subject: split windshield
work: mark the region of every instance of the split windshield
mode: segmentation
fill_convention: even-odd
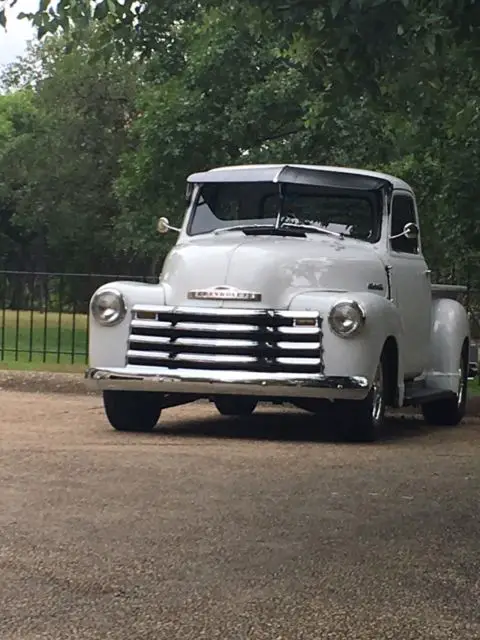
[[[370,242],[377,242],[380,231],[380,221],[378,196],[371,192],[344,192],[337,190],[298,185],[286,184],[283,188],[284,197],[281,223],[312,225],[350,237]],[[269,183],[210,183],[202,186],[197,194],[188,227],[188,233],[193,236],[240,225],[274,225],[281,203],[278,184]]]

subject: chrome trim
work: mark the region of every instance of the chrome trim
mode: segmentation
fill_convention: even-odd
[[[127,303],[124,296],[117,288],[111,287],[104,287],[106,288],[101,288],[94,293],[91,298],[89,304],[89,310],[93,318],[100,326],[107,327],[112,327],[117,325],[124,320],[129,310]],[[93,304],[97,297],[105,294],[113,294],[119,298],[121,306],[118,316],[112,321],[106,322],[101,321],[95,314],[93,310]]]
[[[392,292],[392,278],[391,280],[392,265],[387,265],[385,266],[385,270],[387,281],[387,299],[391,301],[393,301]]]
[[[316,365],[320,366],[322,362],[321,358],[313,358],[307,357],[309,358],[295,357],[283,357],[281,356],[276,358],[276,360],[279,364],[294,365]]]
[[[337,301],[331,308],[328,315],[328,321],[331,328],[335,335],[342,338],[349,338],[355,336],[364,327],[366,320],[366,311],[362,305],[353,299],[345,298]],[[343,333],[339,332],[332,321],[332,317],[336,309],[343,305],[349,305],[357,311],[360,315],[360,322],[354,330],[347,333]]]
[[[135,339],[130,341],[135,343],[156,344],[168,344],[171,340],[167,337],[159,336],[155,336],[135,335]]]
[[[280,333],[300,335],[320,335],[320,327],[278,327],[277,330]]]
[[[204,368],[219,374],[225,370],[241,370],[245,374],[255,372],[259,374],[284,373],[291,376],[323,374],[322,318],[318,311],[198,307],[193,306],[135,305],[132,310],[126,365],[136,367],[155,367],[166,368],[174,373],[178,369],[191,369]]]
[[[181,337],[176,339],[175,344],[185,346],[214,347],[253,347],[259,345],[258,341],[251,340],[214,338],[189,338],[187,337],[183,338]]]
[[[300,318],[307,319],[318,319],[318,312],[312,311],[306,311],[298,310],[300,311],[290,310],[280,310],[274,312],[276,316],[292,319]]]
[[[181,306],[147,305],[137,304],[132,308],[135,312],[158,313],[170,313],[203,315],[233,316],[237,315],[242,316],[249,316],[253,317],[262,315],[266,312],[264,310],[250,309],[224,308],[192,306]]]
[[[181,353],[176,356],[176,361],[182,361],[204,363],[208,363],[217,362],[234,364],[235,363],[244,364],[256,362],[256,357],[247,356],[208,354],[194,354]],[[127,350],[127,357],[148,359],[155,360],[169,360],[169,354],[164,352],[150,351],[140,351],[132,349]]]
[[[281,349],[290,350],[295,349],[299,350],[299,344],[301,344],[301,350],[318,350],[318,342],[307,342],[303,343],[293,342],[282,341],[277,343],[277,346]]]
[[[277,397],[290,398],[294,397],[357,400],[365,398],[368,393],[369,385],[367,378],[360,376],[345,377],[316,374],[260,373],[236,371],[210,371],[190,369],[179,369],[173,370],[157,367],[143,367],[130,365],[124,368],[89,368],[85,374],[87,388],[95,390],[132,390],[154,391],[164,393],[182,393],[208,396],[225,394],[230,395],[245,395],[257,397]]]
[[[140,351],[132,349],[127,349],[127,358],[132,357],[140,357],[140,355],[143,359],[160,360],[169,360],[169,354],[165,352],[151,351]]]
[[[244,324],[214,324],[212,323],[206,324],[183,322],[175,322],[175,328],[179,330],[192,331],[196,331],[200,330],[214,333],[219,331],[228,332],[234,331],[247,332],[255,331],[258,328],[254,325]]]
[[[155,327],[162,328],[168,328],[172,326],[172,322],[165,322],[154,320],[142,319],[138,319],[134,318],[131,322],[131,326],[135,328],[157,328]]]
[[[216,300],[260,302],[262,299],[262,294],[259,292],[244,290],[226,285],[219,285],[203,289],[195,289],[188,291],[187,298],[189,299],[202,300]]]
[[[181,362],[215,363],[235,364],[233,363],[242,364],[248,364],[256,362],[256,358],[252,356],[248,356],[213,354],[181,353],[175,356],[175,360]]]

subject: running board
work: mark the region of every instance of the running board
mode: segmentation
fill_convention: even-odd
[[[406,385],[405,391],[404,404],[406,406],[411,406],[424,404],[438,400],[454,398],[456,395],[452,390],[444,390],[428,387],[424,384],[412,384],[410,385]]]

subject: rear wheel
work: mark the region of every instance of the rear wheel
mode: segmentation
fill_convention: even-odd
[[[363,400],[342,402],[341,407],[341,414],[343,434],[346,440],[357,442],[372,442],[378,439],[383,429],[387,397],[388,393],[386,357],[383,354],[376,370],[372,386],[367,396]]]
[[[427,403],[422,406],[422,411],[425,421],[429,424],[443,426],[455,426],[459,424],[464,417],[466,412],[468,381],[468,350],[464,349],[461,354],[459,370],[459,380],[457,392],[454,396]]]
[[[161,402],[159,394],[151,392],[131,391],[119,391],[107,390],[103,392],[103,397],[105,412],[108,419],[113,428],[120,431],[141,432],[149,432],[155,427],[159,419],[161,412]]]
[[[248,397],[236,396],[224,396],[215,398],[214,403],[220,414],[227,416],[244,416],[252,414],[257,405],[257,400]]]

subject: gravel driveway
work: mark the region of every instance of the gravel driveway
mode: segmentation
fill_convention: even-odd
[[[219,418],[211,405],[198,404],[165,411],[159,432],[142,436],[116,433],[106,424],[98,396],[3,391],[0,435],[0,640],[112,639],[205,640],[442,639],[480,639],[480,423],[472,418],[458,429],[430,428],[414,420],[391,419],[385,440],[375,445],[341,445],[322,434],[307,413],[263,410],[247,421]]]

